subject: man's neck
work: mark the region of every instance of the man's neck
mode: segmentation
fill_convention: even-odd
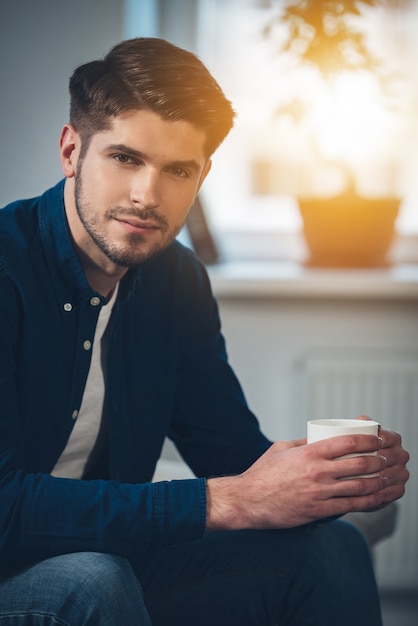
[[[113,293],[116,286],[128,270],[125,268],[120,268],[120,273],[111,275],[105,274],[102,269],[94,266],[90,267],[81,261],[88,281],[90,285],[95,291],[109,300]]]

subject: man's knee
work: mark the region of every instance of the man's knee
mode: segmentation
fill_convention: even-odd
[[[57,558],[57,564],[60,569],[61,586],[64,586],[65,602],[78,605],[83,624],[139,624],[138,616],[145,611],[143,604],[142,590],[138,581],[135,576],[129,563],[126,559],[113,555],[98,553],[74,553]]]
[[[83,553],[75,553],[61,556],[49,560],[50,565],[54,560],[54,573],[63,576],[70,585],[75,584],[76,592],[80,586],[93,595],[97,595],[102,589],[111,588],[116,588],[120,586],[120,581],[131,575],[131,569],[129,563],[121,557],[102,553],[94,553],[87,552]],[[100,581],[100,591],[97,587]]]
[[[122,623],[127,626],[140,624],[146,626],[150,624],[144,605],[141,587],[126,559],[113,555],[86,552],[56,556],[15,572],[3,582],[2,592],[7,593],[8,599],[4,608],[8,615],[21,614],[43,616],[42,624],[54,624],[59,623],[77,626],[118,626]],[[22,597],[26,599],[23,607]]]
[[[358,528],[349,522],[340,519],[336,521],[324,524],[317,529],[320,542],[327,549],[334,552],[341,550],[346,553],[348,557],[368,559],[369,553],[369,549],[365,538]]]

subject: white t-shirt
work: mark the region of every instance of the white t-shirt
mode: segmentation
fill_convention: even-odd
[[[66,446],[51,473],[53,476],[71,478],[81,478],[89,455],[95,443],[99,431],[102,414],[105,388],[103,371],[101,363],[101,340],[106,329],[118,291],[118,285],[109,302],[101,308],[98,319],[92,349],[91,362],[81,405],[76,422]]]

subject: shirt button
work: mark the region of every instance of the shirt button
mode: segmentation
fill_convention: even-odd
[[[90,301],[91,306],[98,306],[100,303],[101,302],[99,297],[95,296],[91,298]]]
[[[79,414],[78,410],[74,410],[72,413],[72,416],[71,416],[74,421],[78,416],[78,412]]]
[[[63,307],[66,312],[70,312],[72,309],[73,308],[71,303],[65,303]]]
[[[87,351],[91,349],[91,342],[89,340],[85,340],[83,343],[83,349]]]

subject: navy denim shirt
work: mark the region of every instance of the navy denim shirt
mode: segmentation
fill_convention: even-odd
[[[228,364],[216,306],[204,268],[193,253],[176,242],[137,272],[129,272],[122,281],[106,337],[107,346],[105,407],[100,436],[83,480],[56,478],[49,474],[64,448],[78,414],[87,377],[96,322],[104,299],[90,287],[74,250],[65,217],[62,182],[38,198],[16,202],[0,211],[0,568],[46,558],[53,555],[78,551],[102,551],[134,558],[145,551],[201,536],[205,528],[206,504],[205,477],[242,472],[270,446],[245,402],[241,388]],[[172,439],[198,479],[150,483],[166,435]]]

